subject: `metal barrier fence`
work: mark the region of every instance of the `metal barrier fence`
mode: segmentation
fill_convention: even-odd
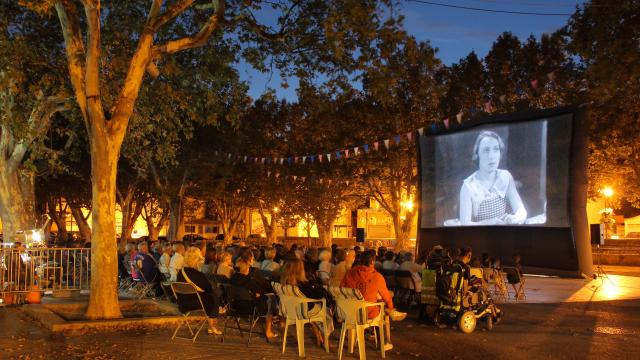
[[[37,248],[25,249],[5,248],[0,250],[0,294],[2,298],[7,294],[18,294],[36,291],[77,290],[88,289],[90,276],[90,248]]]

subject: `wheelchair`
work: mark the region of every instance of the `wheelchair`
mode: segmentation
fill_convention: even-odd
[[[489,331],[493,329],[493,325],[498,323],[501,319],[502,315],[502,311],[496,306],[487,289],[482,285],[482,280],[472,276],[469,281],[470,287],[466,292],[463,292],[462,272],[456,269],[452,270],[450,269],[442,272],[439,276],[449,277],[450,281],[441,283],[449,284],[449,289],[446,289],[442,286],[436,286],[436,294],[440,304],[433,311],[432,319],[435,325],[439,326],[443,326],[455,324],[459,330],[466,334],[474,332],[478,324],[481,320],[485,324],[485,328]]]

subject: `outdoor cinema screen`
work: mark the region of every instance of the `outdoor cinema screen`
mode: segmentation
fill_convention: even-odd
[[[420,220],[422,228],[474,226],[509,226],[570,227],[568,201],[572,130],[572,113],[549,117],[516,121],[502,121],[479,123],[474,126],[454,131],[420,137],[421,180],[422,196]]]

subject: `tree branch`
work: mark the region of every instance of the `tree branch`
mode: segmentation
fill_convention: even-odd
[[[153,10],[159,11],[160,6],[159,5],[163,2],[160,0],[154,0],[149,16],[148,20],[148,24],[153,30],[153,32],[157,32],[161,27],[176,17],[192,5],[194,1],[192,0],[184,0],[176,2],[176,3],[159,16],[157,16],[157,11],[155,14]]]
[[[7,172],[15,171],[22,162],[26,153],[33,142],[48,131],[50,122],[53,115],[58,112],[67,110],[68,100],[64,98],[54,97],[50,97],[39,100],[33,109],[28,120],[28,130],[27,137],[21,140],[16,143],[7,162]]]
[[[70,78],[76,99],[84,119],[86,128],[89,129],[86,101],[84,71],[84,65],[82,61],[85,53],[77,10],[72,1],[59,0],[55,2],[55,7],[62,30],[65,43]]]

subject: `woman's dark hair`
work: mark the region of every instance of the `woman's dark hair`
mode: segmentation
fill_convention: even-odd
[[[471,248],[467,247],[462,247],[464,248],[460,248],[459,255],[457,256],[462,257],[463,257],[467,256],[472,253],[472,252]]]
[[[393,261],[393,260],[395,256],[395,254],[391,251],[387,251],[385,254],[385,260],[389,261]]]
[[[374,263],[375,255],[374,253],[367,251],[364,252],[360,254],[359,264],[365,266],[369,266]]]
[[[340,262],[345,261],[346,257],[346,251],[342,249],[338,249],[336,252],[335,258],[336,258],[338,262]]]
[[[493,138],[497,140],[500,150],[501,156],[503,156],[505,152],[505,147],[504,143],[501,138],[498,134],[492,131],[482,131],[476,139],[473,149],[472,157],[472,161],[477,165],[479,157],[479,146],[482,139],[487,138]]]

